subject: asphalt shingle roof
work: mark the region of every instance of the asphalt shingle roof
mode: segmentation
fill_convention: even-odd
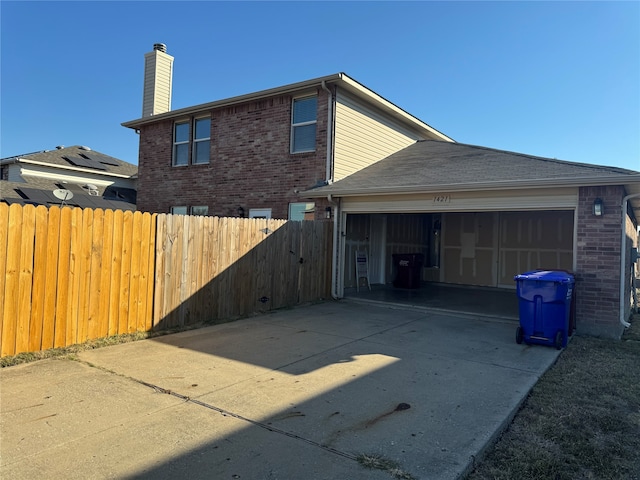
[[[138,170],[137,166],[111,156],[89,149],[84,148],[80,146],[72,146],[64,148],[31,153],[0,159],[2,163],[18,158],[27,160],[40,162],[67,167],[73,167],[82,168],[99,173],[117,174],[127,176],[132,176],[136,174]],[[75,165],[66,158],[82,158],[90,161],[92,160],[97,162],[100,168],[93,169],[86,166]]]
[[[600,179],[608,177],[635,177],[634,181],[638,181],[640,172],[613,167],[593,165],[552,159],[464,144],[433,140],[419,141],[380,161],[332,184],[309,191],[313,195],[390,192],[410,189],[414,186],[416,191],[423,187],[427,190],[446,187],[451,188],[458,186],[468,189],[475,185],[484,188],[492,184],[505,186],[510,183],[516,184],[525,182],[529,183],[583,179],[588,183],[589,179]]]
[[[0,201],[11,204],[60,205],[61,201],[52,194],[53,190],[62,188],[72,190],[73,196],[66,204],[83,208],[98,208],[116,210],[136,210],[136,191],[131,188],[118,187],[112,185],[107,187],[97,186],[97,195],[89,195],[89,190],[81,184],[67,183],[61,183],[53,179],[30,176],[23,177],[24,182],[18,182],[0,181]],[[74,146],[52,150],[30,153],[1,159],[0,163],[7,164],[22,160],[31,161],[63,167],[80,168],[87,172],[93,172],[107,176],[112,175],[120,175],[126,177],[133,177],[137,175],[137,166],[124,161],[81,146]]]

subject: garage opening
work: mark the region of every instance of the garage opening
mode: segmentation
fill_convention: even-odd
[[[462,297],[466,305],[475,294],[477,303],[481,303],[494,295],[496,300],[515,297],[513,276],[533,269],[573,270],[574,210],[547,210],[542,211],[409,213],[369,214],[348,214],[346,220],[343,266],[343,283],[345,295],[371,295],[402,297],[419,304],[422,294],[431,296],[449,294],[451,302],[459,302]],[[419,285],[410,290],[392,286],[398,275],[398,262],[393,259],[396,254],[420,254],[422,261],[419,274]],[[370,294],[365,292],[367,279],[357,276],[356,252],[367,252],[368,280],[373,288]],[[462,293],[457,289],[459,297],[452,297],[452,286],[467,287]],[[517,301],[513,305],[517,316]]]

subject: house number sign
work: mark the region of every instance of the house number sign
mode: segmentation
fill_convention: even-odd
[[[448,195],[437,195],[433,197],[433,202],[437,204],[448,203],[450,203],[450,196]]]

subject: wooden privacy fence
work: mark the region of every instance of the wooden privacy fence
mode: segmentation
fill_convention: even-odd
[[[197,217],[117,211],[0,204],[0,356],[66,346],[101,337],[241,317],[253,313],[328,297],[330,292],[331,224],[327,222],[290,222],[279,220]]]
[[[100,337],[151,329],[155,238],[155,215],[140,212],[62,208],[0,203],[0,339],[0,356],[67,346]]]
[[[217,217],[195,217],[159,214],[157,218],[156,268],[153,324],[159,328],[240,317],[254,313],[329,297],[330,292],[330,269],[332,226],[330,222],[272,220]]]

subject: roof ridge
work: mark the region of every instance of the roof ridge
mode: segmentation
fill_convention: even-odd
[[[617,173],[638,174],[638,171],[612,166],[590,164],[586,163],[539,156],[506,150],[457,142],[453,143],[434,139],[424,139],[417,142],[436,142],[448,145],[462,146],[476,149],[503,153],[518,156],[529,159],[534,159],[559,164],[566,164],[600,170],[605,169],[611,170]]]

